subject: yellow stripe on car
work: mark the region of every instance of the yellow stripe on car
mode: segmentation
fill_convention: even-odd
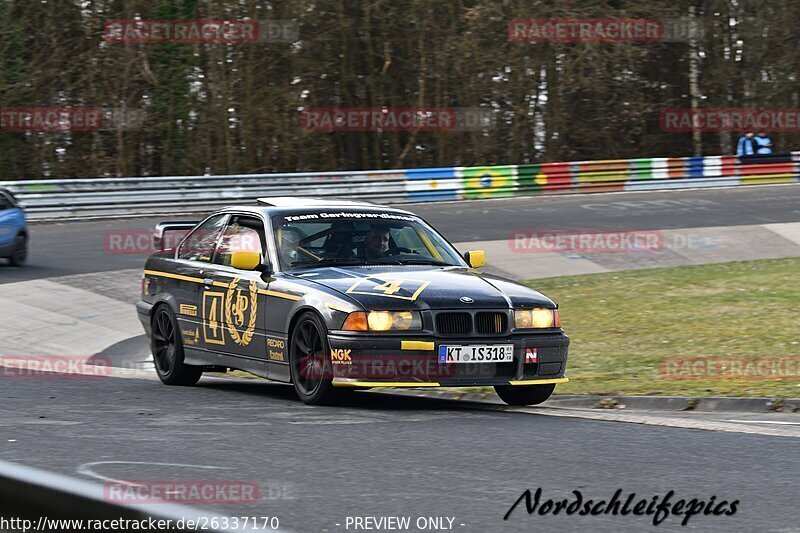
[[[301,300],[301,296],[285,293],[274,291],[262,289],[258,289],[258,292],[261,294],[297,301]]]
[[[195,283],[203,283],[203,279],[194,277],[153,270],[144,270],[144,274],[152,276],[173,279]],[[258,289],[259,294],[297,301],[301,299],[301,296],[264,289]],[[218,281],[213,281],[213,286],[228,288],[230,284]]]
[[[159,277],[174,279],[191,282],[198,283],[202,283],[203,280],[199,278],[164,272],[149,270],[144,270],[144,274]]]
[[[535,385],[550,384],[565,383],[569,381],[565,376],[564,378],[542,379],[523,380],[509,381],[509,385],[519,386],[526,385]]]
[[[441,385],[436,382],[385,382],[363,381],[339,381],[333,380],[333,387],[440,387]]]
[[[356,380],[350,381],[338,381],[334,378],[333,386],[338,387],[443,387],[439,382],[402,382],[360,381]],[[515,386],[530,386],[563,383],[568,382],[569,378],[540,379],[510,381],[507,384]]]
[[[333,304],[328,304],[327,307],[333,310],[340,311],[340,312],[349,313],[355,311],[355,309],[346,308],[344,307]]]
[[[435,349],[435,343],[430,341],[421,341],[405,340],[401,340],[401,350],[418,350],[431,351]]]

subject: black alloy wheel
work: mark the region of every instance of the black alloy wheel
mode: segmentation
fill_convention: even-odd
[[[152,321],[151,347],[156,371],[161,381],[169,385],[193,385],[199,380],[203,372],[202,368],[184,364],[184,353],[183,344],[174,315],[167,305],[160,305],[155,311]]]

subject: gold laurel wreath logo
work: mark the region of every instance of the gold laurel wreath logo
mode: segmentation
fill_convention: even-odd
[[[235,343],[242,346],[248,345],[251,341],[254,334],[257,312],[257,285],[255,281],[251,281],[249,285],[250,298],[249,307],[250,314],[247,328],[241,336],[238,331],[237,332],[233,319],[232,303],[235,296],[236,289],[241,278],[235,278],[230,284],[226,294],[225,318],[231,336]]]

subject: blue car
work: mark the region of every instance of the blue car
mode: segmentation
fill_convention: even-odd
[[[28,231],[24,212],[14,196],[7,189],[0,189],[0,258],[7,258],[12,266],[21,266],[26,262],[28,253]]]

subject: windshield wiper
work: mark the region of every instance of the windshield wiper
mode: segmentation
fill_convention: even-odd
[[[388,264],[411,265],[417,265],[415,264],[424,265],[449,266],[458,266],[443,261],[432,259],[390,259],[388,260],[375,260],[370,263],[373,264]]]
[[[443,261],[432,259],[396,259],[388,258],[371,260],[355,258],[329,258],[316,261],[311,260],[307,261],[296,261],[291,263],[291,268],[312,268],[320,266],[351,265],[424,265],[447,266],[458,266]]]
[[[345,265],[352,265],[365,264],[364,260],[356,258],[329,258],[325,259],[322,259],[318,261],[311,260],[305,261],[296,261],[291,263],[290,267],[305,267],[328,266],[340,264]]]

